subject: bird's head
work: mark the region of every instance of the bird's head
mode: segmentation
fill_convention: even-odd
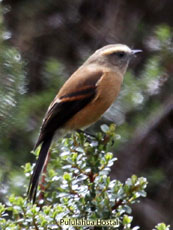
[[[136,50],[130,49],[127,45],[119,44],[111,44],[113,45],[108,45],[101,48],[95,51],[95,53],[91,56],[90,57],[87,62],[90,63],[94,64],[98,64],[102,66],[114,69],[117,71],[118,71],[123,74],[124,74],[132,57],[133,57],[137,54],[142,52],[142,50]]]

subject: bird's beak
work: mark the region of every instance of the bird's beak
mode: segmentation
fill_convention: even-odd
[[[144,51],[140,50],[132,50],[132,55],[135,55]]]

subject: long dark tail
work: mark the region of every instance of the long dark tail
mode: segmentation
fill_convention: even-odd
[[[52,140],[52,136],[50,136],[50,137],[43,141],[39,155],[38,159],[35,166],[32,176],[30,180],[30,181],[27,194],[28,195],[28,199],[34,203],[36,198],[37,189],[39,181],[39,178],[42,172],[44,164],[45,164],[46,159],[50,145]]]

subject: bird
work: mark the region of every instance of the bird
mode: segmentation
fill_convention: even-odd
[[[109,44],[95,51],[68,79],[61,88],[48,108],[42,123],[38,139],[34,147],[34,151],[40,146],[41,146],[38,158],[35,165],[28,188],[28,199],[34,203],[36,198],[37,188],[39,183],[39,179],[45,164],[50,146],[55,134],[61,135],[68,132],[88,127],[97,121],[116,99],[118,95],[129,63],[132,58],[143,51],[138,49],[134,50],[124,44]]]

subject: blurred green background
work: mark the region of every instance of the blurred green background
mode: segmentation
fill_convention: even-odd
[[[140,176],[146,176],[149,182],[148,191],[148,197],[139,205],[135,205],[133,212],[135,217],[134,223],[141,225],[145,230],[150,229],[158,222],[173,223],[172,215],[173,205],[173,78],[173,6],[172,0],[147,0],[142,2],[135,0],[77,0],[71,1],[67,0],[59,1],[51,0],[47,1],[21,0],[3,0],[0,4],[0,179],[1,183],[0,190],[0,200],[4,201],[7,194],[14,192],[19,194],[24,191],[23,186],[24,182],[21,165],[34,159],[31,152],[39,132],[39,128],[48,106],[63,83],[78,66],[94,51],[104,45],[115,43],[124,43],[133,48],[142,49],[143,53],[131,63],[125,78],[121,92],[118,99],[106,113],[101,120],[91,127],[89,131],[94,133],[99,129],[100,123],[117,123],[117,140],[113,147],[119,161],[112,170],[112,177],[123,181],[134,173]]]

